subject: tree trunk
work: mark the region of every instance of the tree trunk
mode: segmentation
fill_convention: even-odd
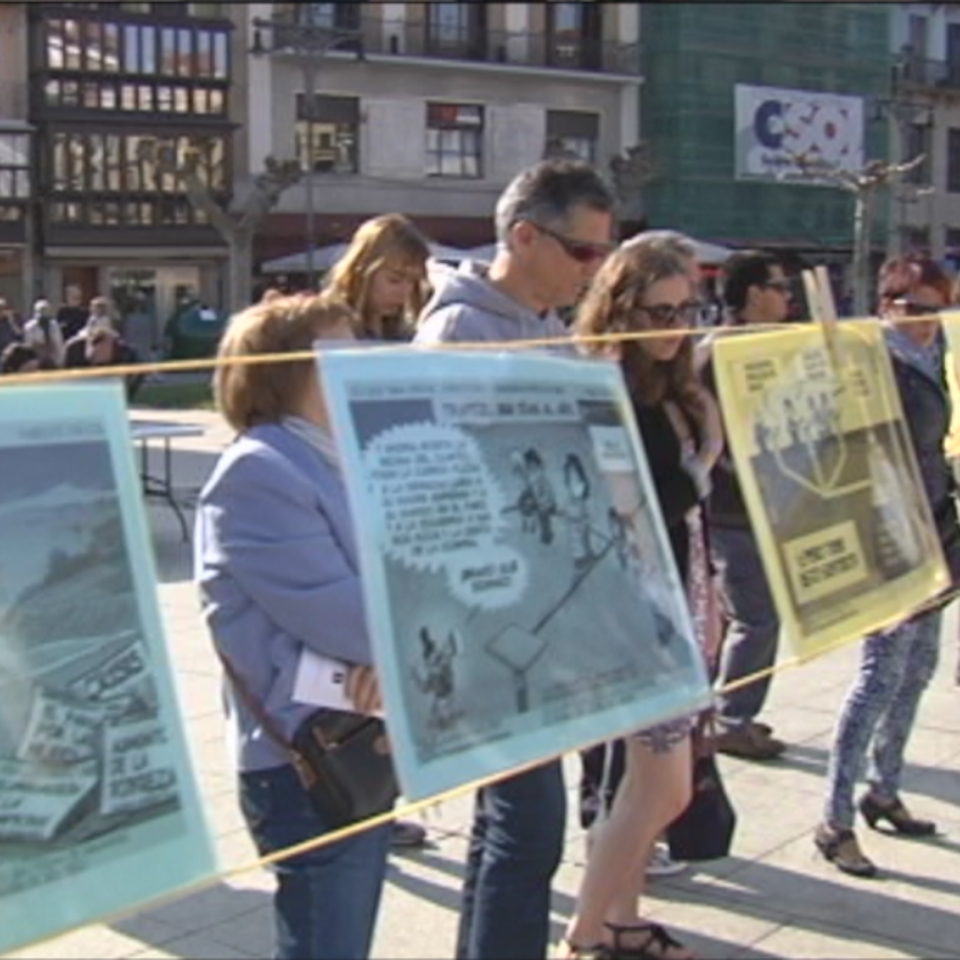
[[[870,267],[871,238],[875,196],[873,190],[868,187],[855,192],[853,271],[854,295],[854,312],[856,317],[865,317],[869,315]]]
[[[229,254],[227,303],[231,316],[251,305],[253,266],[253,231],[243,230],[235,230],[227,240]]]

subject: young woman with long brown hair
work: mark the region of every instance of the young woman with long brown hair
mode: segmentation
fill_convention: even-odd
[[[359,317],[360,328],[355,333],[362,339],[391,340],[412,339],[414,325],[425,301],[426,266],[430,253],[429,244],[414,224],[401,214],[388,214],[365,221],[355,232],[346,252],[333,269],[327,287],[340,299],[352,307]]]
[[[614,345],[590,345],[587,351],[618,358],[631,397],[679,572],[692,596],[707,581],[708,573],[700,509],[708,489],[708,476],[721,447],[720,418],[712,400],[698,382],[694,366],[692,340],[680,330],[694,325],[700,306],[686,260],[653,239],[640,238],[619,248],[600,269],[577,315],[576,332],[587,335],[636,331],[663,331],[661,335]],[[686,717],[632,735],[624,740],[625,766],[608,815],[597,826],[577,904],[566,933],[567,956],[633,957],[645,960],[689,960],[691,953],[658,925],[643,921],[637,909],[644,882],[644,869],[658,835],[689,805],[692,788],[691,733],[695,720]],[[694,609],[696,623],[703,629],[706,611]]]

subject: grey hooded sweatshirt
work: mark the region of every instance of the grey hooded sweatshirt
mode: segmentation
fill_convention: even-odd
[[[438,288],[423,310],[415,341],[428,343],[441,342],[499,341],[567,337],[566,327],[553,311],[542,316],[521,305],[491,284],[487,278],[488,265],[464,260],[457,271],[438,276]]]

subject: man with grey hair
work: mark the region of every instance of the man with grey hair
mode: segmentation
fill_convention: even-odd
[[[565,329],[553,311],[576,303],[612,247],[614,197],[600,174],[589,164],[567,160],[548,160],[522,171],[506,188],[496,206],[495,216],[498,250],[489,267],[466,260],[440,287],[421,315],[417,338],[420,342],[525,339],[565,335]]]
[[[567,331],[555,311],[576,303],[612,247],[615,200],[602,176],[588,164],[567,160],[547,160],[522,171],[507,187],[496,205],[497,254],[490,266],[467,262],[442,284],[422,314],[417,342],[493,341],[563,337]],[[561,858],[566,818],[566,801],[561,762],[552,761],[478,791],[464,885],[457,949],[458,960],[497,960],[511,958],[534,960],[548,955],[551,883]]]

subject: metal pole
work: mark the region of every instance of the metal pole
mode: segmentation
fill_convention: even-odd
[[[855,193],[854,242],[854,313],[856,317],[866,317],[869,311],[869,293],[870,245],[873,211],[873,188],[869,186],[861,186]]]
[[[315,226],[314,165],[313,153],[314,135],[314,116],[316,89],[316,68],[312,52],[307,50],[303,60],[303,71],[307,102],[307,167],[305,182],[307,264],[307,282],[309,290],[315,290],[316,284],[315,249],[316,245]]]

